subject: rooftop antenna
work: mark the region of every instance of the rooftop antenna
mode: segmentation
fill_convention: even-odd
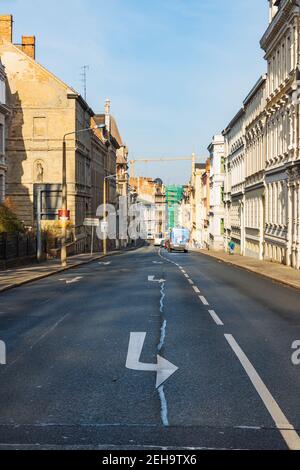
[[[81,80],[83,85],[84,93],[84,98],[86,102],[87,98],[87,72],[89,69],[89,65],[85,65],[81,67],[82,72],[81,75]]]

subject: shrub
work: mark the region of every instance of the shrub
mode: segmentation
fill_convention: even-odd
[[[7,204],[0,204],[0,233],[6,232],[10,233],[15,232],[24,232],[25,230],[23,223],[20,221],[10,207],[9,208]]]

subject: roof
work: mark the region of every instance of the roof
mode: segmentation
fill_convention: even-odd
[[[206,163],[196,163],[195,165],[195,169],[204,169],[205,171],[206,167]]]
[[[94,113],[82,96],[73,88],[67,84],[53,73],[45,67],[35,60],[30,57],[14,44],[10,42],[6,41],[2,39],[0,42],[0,46],[2,44],[10,46],[14,51],[25,58],[30,62],[36,67],[40,69],[49,75],[63,87],[66,89],[69,98],[74,98],[78,99],[84,108],[92,115],[94,115]]]
[[[253,97],[258,91],[262,85],[266,82],[267,76],[267,74],[265,74],[261,76],[253,87],[250,91],[246,97],[243,102],[244,106],[246,106]]]
[[[5,72],[5,68],[3,64],[2,65],[1,56],[0,59],[0,79],[5,80],[6,77]]]
[[[119,131],[118,128],[116,121],[113,116],[110,116],[111,129],[110,132],[112,136],[116,141],[120,147],[123,145],[122,139]],[[97,125],[101,125],[105,124],[105,114],[96,114],[94,117],[95,121]]]

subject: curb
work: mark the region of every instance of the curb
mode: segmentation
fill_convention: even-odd
[[[95,258],[86,260],[84,261],[78,262],[70,266],[66,266],[65,268],[59,268],[54,271],[42,274],[33,278],[29,279],[25,279],[19,282],[5,286],[1,288],[0,289],[0,294],[2,293],[21,286],[52,276],[56,274],[76,268],[110,256],[118,255],[124,253],[121,251],[116,251],[109,253],[106,255],[101,255]]]
[[[296,285],[292,283],[281,279],[275,278],[264,273],[261,273],[256,270],[249,267],[244,266],[236,264],[230,261],[219,258],[216,256],[200,251],[194,251],[194,253],[199,254],[201,254],[210,258],[212,258],[218,261],[233,267],[244,270],[248,272],[253,273],[264,278],[272,281],[275,283],[281,284],[287,287],[295,289],[300,290],[300,286]]]

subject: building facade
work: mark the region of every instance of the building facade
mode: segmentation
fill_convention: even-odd
[[[134,199],[136,203],[140,204],[143,208],[142,215],[145,234],[149,241],[155,238],[161,237],[165,235],[167,228],[167,214],[166,191],[162,181],[159,178],[155,179],[144,177],[130,177],[130,187],[136,196]]]
[[[224,201],[225,159],[224,160],[225,150],[225,141],[223,135],[215,135],[208,149],[210,156],[210,201],[209,224],[209,247],[215,250],[222,250],[224,247],[224,218],[225,216]]]
[[[67,203],[71,218],[71,240],[77,253],[87,249],[87,232],[83,219],[96,215],[96,208],[102,201],[104,176],[116,174],[116,152],[120,145],[117,128],[106,102],[104,115],[96,115],[79,93],[70,87],[35,60],[35,36],[23,36],[21,45],[14,45],[13,40],[13,19],[11,15],[0,16],[0,56],[7,75],[7,103],[11,110],[7,136],[7,153],[8,165],[6,181],[7,194],[12,201],[16,213],[26,226],[34,227],[36,223],[37,197],[41,194],[42,216],[43,224],[53,225],[58,218],[58,211],[61,207],[62,171],[62,146],[63,138],[66,134],[66,155]],[[111,179],[108,191],[108,202],[116,203],[116,181]],[[106,129],[83,132],[77,132],[92,127],[104,122]]]
[[[237,252],[243,254],[245,249],[244,243],[245,237],[245,152],[244,129],[244,109],[241,109],[229,124],[223,134],[225,141],[225,149],[224,166],[225,170],[224,187],[224,197],[223,201],[225,210],[224,217],[224,246],[227,250],[229,240],[235,243]]]
[[[266,96],[266,157],[265,180],[266,191],[265,218],[265,258],[280,262],[299,269],[300,265],[300,208],[299,177],[300,173],[299,146],[299,44],[300,31],[299,29],[300,11],[299,3],[295,0],[270,0],[270,23],[261,41],[261,46],[265,52],[265,56],[268,66],[268,72]]]
[[[300,269],[300,117],[299,113],[300,93],[300,4],[295,0],[269,0],[269,25],[261,40],[261,46],[265,52],[265,58],[267,62],[267,73],[261,77],[244,100],[242,108],[223,132],[225,139],[225,193],[224,197],[225,219],[225,246],[230,238],[236,243],[237,251],[244,255],[286,264],[295,268]]]
[[[201,209],[202,213],[201,217],[202,233],[202,244],[203,248],[208,247],[209,245],[209,223],[210,201],[210,159],[207,159],[205,165],[205,170],[202,174],[201,179]]]
[[[245,112],[244,117],[245,121],[244,125],[245,155],[245,213],[244,250],[243,254],[262,260],[265,254],[264,249],[265,209],[265,184],[266,146],[266,114],[265,110],[266,90],[266,82],[267,76],[263,75],[258,81],[244,101],[244,108]]]
[[[0,204],[4,202],[5,198],[6,190],[6,173],[7,169],[6,152],[6,134],[7,130],[6,128],[8,120],[9,113],[9,109],[6,103],[6,78],[5,69],[0,58]]]

